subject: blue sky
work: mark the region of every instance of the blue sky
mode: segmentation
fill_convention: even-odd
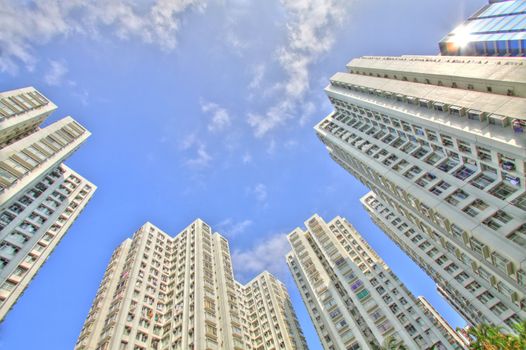
[[[416,295],[425,295],[453,326],[464,326],[464,321],[436,294],[433,282],[372,223],[358,200],[368,190],[331,160],[311,127],[332,110],[322,90],[333,73],[345,70],[345,64],[354,57],[368,55],[437,54],[439,39],[487,1],[479,0],[276,0],[254,1],[245,0],[53,1],[0,0],[0,91],[33,85],[59,106],[49,123],[70,114],[94,134],[66,163],[98,186],[96,195],[0,326],[0,349],[72,350],[113,249],[147,220],[174,235],[199,216],[229,238],[236,276],[243,283],[267,268],[287,284],[311,350],[322,348],[282,256],[289,250],[285,236],[316,212],[327,220],[341,214],[353,224]]]

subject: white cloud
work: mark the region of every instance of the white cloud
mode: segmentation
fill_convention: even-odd
[[[259,64],[253,67],[252,71],[253,77],[249,84],[249,88],[251,89],[255,89],[260,87],[262,81],[265,73],[265,67],[263,64]]]
[[[199,139],[195,133],[191,133],[181,142],[181,149],[191,155],[186,159],[185,164],[191,167],[198,168],[203,168],[208,166],[213,159],[211,155],[208,153],[206,145],[203,141]]]
[[[66,84],[69,85],[74,85],[73,81],[68,81],[65,79],[68,69],[65,63],[61,61],[50,61],[50,68],[48,72],[44,75],[44,80],[48,85],[53,86],[57,86]]]
[[[268,143],[266,150],[267,154],[271,156],[275,154],[277,146],[275,139],[271,139]]]
[[[33,53],[33,46],[44,44],[57,37],[65,37],[72,33],[79,33],[95,37],[103,37],[100,30],[107,30],[122,39],[129,39],[138,38],[144,42],[158,45],[161,49],[168,50],[175,48],[177,41],[177,35],[181,25],[181,15],[191,9],[204,10],[207,0],[157,0],[148,6],[140,2],[120,0],[97,0],[93,1],[73,0],[64,1],[54,0],[36,0],[31,2],[14,0],[0,0],[0,22],[2,26],[0,33],[0,71],[16,74],[20,64],[32,71],[37,60]]]
[[[255,185],[255,186],[251,191],[251,192],[259,202],[265,202],[268,196],[267,189],[266,185],[262,184],[263,183],[259,183]]]
[[[89,102],[89,95],[88,91],[84,90],[83,90],[79,92],[72,92],[72,95],[77,98],[78,98],[81,103],[83,106],[87,106]]]
[[[252,248],[245,250],[235,249],[232,255],[233,263],[237,275],[243,280],[247,280],[264,271],[267,270],[279,278],[283,278],[287,272],[287,266],[285,260],[285,256],[291,249],[285,234],[280,234],[271,235],[267,240],[257,242]]]
[[[316,106],[313,102],[309,101],[309,102],[304,103],[302,107],[302,114],[300,118],[299,122],[301,126],[305,126],[310,120],[313,116],[316,111]]]
[[[288,37],[288,43],[276,51],[276,58],[286,78],[275,83],[271,89],[276,90],[280,100],[263,112],[249,114],[248,123],[252,128],[256,137],[262,137],[284,123],[298,113],[297,109],[304,103],[309,89],[310,75],[309,69],[313,63],[332,48],[334,41],[334,30],[342,21],[345,16],[347,1],[341,0],[280,0],[287,14],[288,21],[286,25]],[[305,118],[299,123],[306,123]]]
[[[196,133],[193,133],[189,134],[183,139],[181,143],[181,147],[183,150],[187,150],[191,148],[192,146],[198,142],[197,136]]]
[[[223,130],[230,126],[231,122],[231,118],[228,112],[225,108],[219,106],[218,104],[210,102],[201,101],[201,110],[205,113],[209,113],[212,117],[210,122],[208,125],[208,130],[212,132],[222,131]]]
[[[18,70],[19,64],[23,64],[28,70],[33,70],[36,60],[32,53],[32,45],[38,42],[45,43],[55,36],[68,34],[68,26],[64,21],[62,11],[62,6],[57,4],[56,1],[50,1],[43,4],[43,1],[38,1],[31,6],[23,2],[12,0],[0,0],[0,23],[2,23],[2,29],[0,33],[0,71],[15,74]]]
[[[232,47],[233,51],[234,52],[241,56],[242,55],[242,51],[248,48],[249,47],[249,43],[240,39],[233,31],[227,31],[225,38],[226,42]]]
[[[293,139],[289,139],[291,140],[287,140],[284,144],[285,148],[289,149],[293,149],[297,147],[298,147],[299,144],[297,140]]]
[[[249,113],[248,118],[248,123],[254,130],[254,135],[257,137],[262,137],[270,131],[279,125],[283,124],[286,120],[292,118],[293,106],[290,100],[283,96],[283,100],[272,106],[263,114],[259,114]]]
[[[188,159],[187,158],[187,163],[189,166],[196,167],[204,167],[208,166],[212,159],[212,158],[209,154],[206,149],[206,146],[203,144],[199,144],[197,147],[196,153],[195,157]]]
[[[245,152],[242,157],[242,160],[243,164],[247,164],[251,162],[252,162],[252,155],[250,153],[246,152]]]
[[[231,218],[227,218],[215,226],[219,232],[225,235],[230,238],[237,236],[245,232],[247,228],[251,226],[253,223],[252,221],[247,219],[239,222],[234,222]]]

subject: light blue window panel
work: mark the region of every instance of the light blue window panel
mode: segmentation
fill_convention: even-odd
[[[526,30],[523,25],[521,25],[526,18],[526,14],[521,14],[523,15],[517,15],[513,16],[511,21],[506,25],[506,29],[504,30],[522,29],[524,29]]]

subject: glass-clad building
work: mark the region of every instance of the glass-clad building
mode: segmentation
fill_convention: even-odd
[[[483,56],[525,56],[526,52],[526,0],[510,0],[496,2],[492,1],[479,10],[467,20],[456,28],[440,41],[439,46],[442,55]]]

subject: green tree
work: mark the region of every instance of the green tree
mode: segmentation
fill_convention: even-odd
[[[522,320],[524,321],[518,323],[514,325],[514,328],[517,333],[517,341],[520,349],[526,349],[526,320]]]
[[[468,333],[472,340],[470,346],[470,350],[522,350],[526,349],[526,320],[514,325],[514,328],[517,334],[510,334],[502,332],[502,327],[483,324],[478,325],[469,329]]]
[[[402,341],[398,341],[395,337],[389,336],[384,339],[384,340],[381,346],[375,345],[371,347],[375,350],[408,350],[408,349],[404,344]]]

